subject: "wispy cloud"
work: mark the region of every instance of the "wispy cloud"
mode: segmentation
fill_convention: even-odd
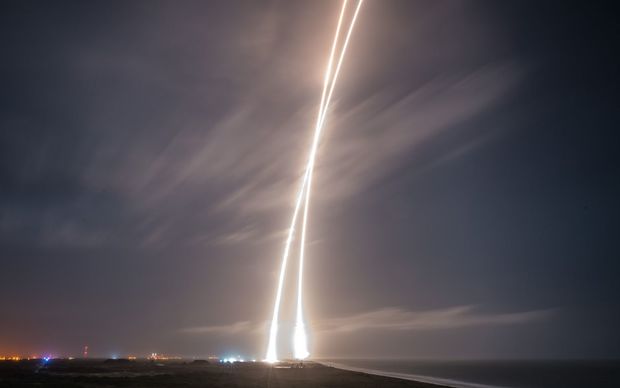
[[[431,330],[449,329],[463,327],[489,325],[503,325],[527,323],[548,317],[551,312],[550,310],[537,310],[521,312],[503,313],[489,313],[477,312],[474,306],[459,306],[448,308],[424,311],[410,311],[394,307],[387,308],[364,312],[348,316],[328,319],[316,322],[314,329],[320,332],[334,333],[341,332],[353,332],[363,330]]]
[[[310,329],[318,334],[349,333],[366,330],[395,331],[446,330],[465,327],[525,324],[549,318],[553,313],[552,309],[515,312],[480,312],[474,305],[464,305],[432,310],[412,311],[396,307],[390,307],[353,314],[348,316],[323,319],[310,322]],[[207,334],[211,333],[228,335],[242,333],[258,333],[264,328],[264,324],[259,324],[248,321],[239,321],[227,325],[205,326],[194,327],[181,329],[181,332],[192,334]]]
[[[217,334],[230,335],[235,334],[252,332],[254,330],[254,326],[251,322],[247,321],[241,321],[226,325],[203,326],[192,327],[179,330],[184,333],[193,334]]]
[[[522,70],[513,64],[507,64],[483,66],[466,75],[447,75],[432,79],[398,100],[390,102],[390,92],[378,92],[344,112],[339,112],[331,117],[328,145],[317,165],[318,184],[331,189],[321,193],[332,198],[345,198],[362,190],[403,161],[402,155],[410,153],[449,130],[460,130],[463,123],[499,103],[518,83],[522,76]],[[442,159],[446,154],[440,153],[434,156]],[[452,153],[454,149],[446,148],[444,153]],[[461,147],[461,143],[454,146]]]
[[[101,181],[132,203],[131,208],[139,212],[157,213],[159,229],[166,223],[186,222],[178,220],[180,203],[196,203],[201,205],[192,210],[190,218],[220,216],[227,222],[206,240],[214,244],[258,240],[274,231],[266,228],[257,228],[248,233],[247,224],[264,224],[256,219],[267,214],[277,214],[291,207],[297,185],[301,175],[316,107],[312,100],[288,113],[272,117],[265,115],[265,108],[260,99],[238,101],[237,107],[207,127],[197,119],[186,118],[187,123],[162,147],[140,138],[136,143],[118,141],[113,152],[104,147],[93,155],[84,176],[87,182],[93,177]],[[505,64],[497,66],[484,66],[471,73],[433,79],[396,101],[391,91],[379,91],[346,108],[339,108],[337,102],[329,119],[316,170],[316,187],[329,187],[329,190],[317,190],[317,200],[336,201],[348,198],[363,190],[400,163],[404,156],[448,130],[458,130],[460,124],[496,104],[516,85],[522,73],[515,65]],[[439,160],[448,160],[454,149],[448,149],[434,156]],[[462,150],[462,145],[457,143],[456,148]]]
[[[242,225],[239,229],[226,232],[227,231],[222,231],[214,237],[210,235],[199,236],[193,241],[199,245],[225,245],[248,244],[260,244],[272,241],[272,240],[284,238],[285,234],[288,230],[283,230],[278,232],[274,232],[269,234],[261,233],[257,225],[250,224],[248,225]]]

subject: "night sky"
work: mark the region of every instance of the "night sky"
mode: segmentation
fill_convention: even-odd
[[[331,1],[218,2],[196,1],[18,1],[1,3],[0,118],[0,353],[78,355],[87,343],[93,356],[162,353],[190,356],[237,354],[258,358],[263,357],[285,232],[304,165],[320,97],[323,73],[340,5]],[[315,175],[305,282],[311,355],[318,357],[506,358],[620,358],[620,191],[618,49],[620,25],[610,3],[471,1],[368,1],[364,4],[334,95]],[[293,317],[294,283],[286,288],[280,344],[287,354]]]

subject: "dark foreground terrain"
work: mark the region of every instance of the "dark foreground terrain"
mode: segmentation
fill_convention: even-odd
[[[0,387],[86,387],[90,388],[103,387],[174,387],[257,388],[261,387],[280,388],[332,387],[353,388],[375,387],[390,388],[438,388],[433,385],[341,370],[313,363],[305,363],[304,368],[293,368],[291,364],[282,364],[275,366],[259,363],[243,363],[227,364],[181,361],[153,362],[145,360],[130,361],[78,360],[52,360],[46,363],[33,360],[29,361],[0,361]]]

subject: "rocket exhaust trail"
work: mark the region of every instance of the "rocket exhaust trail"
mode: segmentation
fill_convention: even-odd
[[[308,357],[307,340],[303,318],[303,301],[302,294],[303,272],[306,235],[312,179],[316,155],[313,155],[311,160],[307,168],[305,200],[301,234],[299,267],[298,278],[298,296],[297,303],[296,324],[294,334],[294,355],[296,359],[304,359]],[[321,131],[323,127],[329,105],[346,51],[353,28],[363,1],[361,0],[358,3],[346,36],[331,84],[327,99],[323,108],[319,113],[317,125],[317,130]],[[328,73],[331,64],[328,67]]]
[[[266,357],[266,361],[271,362],[277,361],[277,349],[276,349],[278,325],[278,319],[283,283],[289,252],[302,198],[303,196],[307,177],[309,172],[307,168],[302,181],[302,185],[298,193],[290,228],[289,229],[284,251],[282,261],[273,315],[270,329],[268,347]],[[331,72],[331,68],[339,33],[346,8],[347,0],[344,1],[338,22],[336,33],[329,60],[328,69],[325,76],[324,84],[320,106],[319,115],[320,119],[324,104],[325,97]],[[315,140],[317,137],[317,132],[315,129]]]
[[[297,320],[294,337],[295,351],[295,357],[301,359],[306,358],[308,354],[301,302],[303,263],[303,246],[305,239],[308,212],[311,177],[313,171],[319,139],[329,104],[335,85],[336,80],[340,69],[353,27],[363,0],[359,1],[349,28],[333,77],[331,75],[333,60],[344,15],[346,10],[347,0],[344,0],[338,23],[334,40],[331,51],[325,76],[321,100],[314,137],[308,162],[296,200],[291,225],[289,229],[282,259],[282,264],[280,272],[273,315],[270,329],[268,347],[265,361],[274,362],[278,361],[276,348],[278,325],[278,319],[283,285],[289,253],[302,199],[306,198],[304,209],[304,218],[302,230],[302,247],[300,253],[300,259],[298,293]],[[329,93],[326,93],[329,85]]]
[[[283,284],[290,247],[300,207],[301,201],[303,198],[307,176],[309,172],[307,168],[302,181],[302,185],[297,196],[291,224],[288,233],[284,251],[282,261],[272,320],[270,329],[268,346],[265,361],[270,362],[275,362],[278,360],[277,355],[277,342],[278,320]],[[325,77],[319,113],[319,119],[320,119],[324,104],[325,97],[329,82],[332,64],[339,33],[346,8],[347,0],[344,0],[337,27],[336,34],[330,55],[328,67]],[[318,131],[315,128],[315,139],[316,141]]]

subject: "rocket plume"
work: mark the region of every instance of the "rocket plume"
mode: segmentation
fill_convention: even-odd
[[[277,362],[277,343],[278,321],[283,285],[289,253],[302,201],[305,198],[302,226],[298,282],[298,288],[296,322],[293,341],[295,358],[304,359],[308,357],[307,340],[303,318],[302,290],[303,270],[308,213],[312,179],[318,145],[328,109],[349,41],[363,0],[359,0],[349,27],[337,62],[336,69],[332,76],[332,67],[341,28],[347,5],[347,0],[344,0],[337,26],[327,66],[314,136],[306,168],[296,200],[291,225],[288,232],[280,271],[273,315],[269,335],[269,339],[265,361],[270,362]]]
[[[303,198],[307,176],[309,172],[307,168],[297,198],[290,227],[288,233],[284,251],[282,261],[274,309],[270,330],[267,352],[265,361],[269,362],[273,362],[277,361],[277,342],[278,320],[283,284],[289,252],[302,198]],[[332,64],[339,33],[348,0],[344,0],[337,27],[334,41],[328,63],[328,68],[325,75],[323,90],[319,110],[319,120],[321,118],[330,77]],[[318,137],[319,131],[315,128],[315,138],[313,142],[313,147]]]
[[[300,247],[300,251],[298,281],[298,293],[296,323],[294,335],[294,354],[296,359],[304,359],[308,357],[309,353],[307,347],[307,337],[305,331],[305,325],[303,321],[302,285],[306,235],[311,188],[313,172],[316,158],[314,154],[307,168],[308,172],[305,178],[306,182],[306,188]],[[329,105],[349,41],[362,1],[359,1],[356,8],[354,15],[348,30],[333,78],[331,82],[330,90],[323,110],[319,112],[319,116],[317,122],[317,130],[322,130]],[[330,71],[331,62],[328,66],[328,75]]]

